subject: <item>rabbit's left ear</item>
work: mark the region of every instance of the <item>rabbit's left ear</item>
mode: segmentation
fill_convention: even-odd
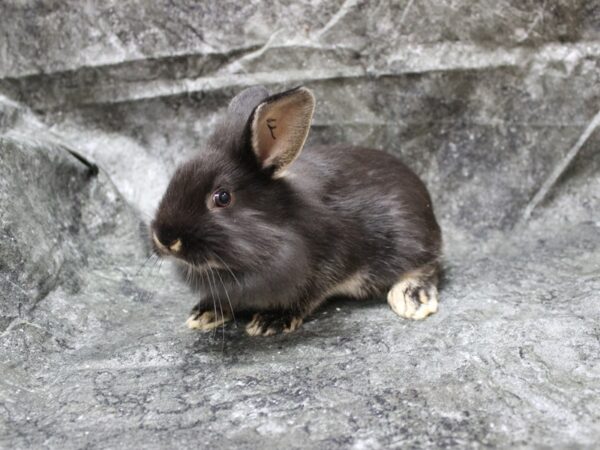
[[[315,105],[315,99],[311,91],[303,87],[300,87],[269,97],[255,109],[251,126],[252,137],[251,142],[252,148],[262,168],[274,167],[273,178],[282,176],[287,167],[295,160],[300,153],[308,136]]]

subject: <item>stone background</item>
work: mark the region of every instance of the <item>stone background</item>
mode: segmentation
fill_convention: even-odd
[[[579,0],[517,0],[299,1],[251,2],[10,0],[0,3],[0,399],[0,446],[7,448],[149,448],[194,446],[323,448],[454,447],[595,447],[600,433],[600,2]],[[419,324],[398,319],[380,298],[367,302],[333,301],[294,335],[263,339],[245,337],[241,325],[207,335],[190,332],[182,325],[195,298],[173,278],[168,266],[148,263],[143,230],[175,166],[198,151],[231,97],[243,88],[262,82],[273,92],[304,83],[317,94],[317,107],[310,143],[352,142],[393,151],[427,180],[445,236],[446,268],[440,313]]]

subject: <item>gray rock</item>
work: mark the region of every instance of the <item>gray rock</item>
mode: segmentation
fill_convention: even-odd
[[[521,2],[515,1],[295,2],[139,2],[129,0],[99,4],[75,2],[3,2],[0,12],[0,238],[0,448],[157,448],[190,446],[291,448],[482,447],[593,447],[600,439],[600,140],[600,6],[588,1]],[[203,148],[207,135],[231,96],[244,87],[261,82],[274,91],[299,84],[309,85],[319,99],[310,143],[350,142],[383,148],[400,156],[428,182],[445,233],[447,266],[439,313],[420,323],[396,318],[381,298],[362,303],[335,299],[294,334],[266,339],[249,338],[243,334],[244,316],[235,325],[211,334],[190,333],[182,324],[195,297],[176,281],[168,265],[147,258],[145,227],[175,166]]]

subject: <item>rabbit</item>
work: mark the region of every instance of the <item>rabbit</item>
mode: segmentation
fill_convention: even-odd
[[[155,254],[175,259],[178,272],[200,297],[186,323],[189,328],[207,331],[223,325],[239,312],[246,312],[251,319],[245,329],[252,336],[265,336],[297,330],[308,316],[330,296],[362,298],[386,295],[392,310],[401,317],[418,320],[436,312],[438,307],[437,285],[441,254],[441,231],[435,217],[429,192],[417,175],[391,154],[378,150],[343,145],[303,147],[308,135],[315,107],[315,98],[310,90],[302,86],[271,96],[262,85],[245,89],[232,100],[223,119],[209,138],[205,150],[177,169],[168,186],[150,226],[151,243]]]

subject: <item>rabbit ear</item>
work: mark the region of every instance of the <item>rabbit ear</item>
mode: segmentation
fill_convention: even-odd
[[[301,151],[308,135],[315,106],[315,99],[311,91],[303,87],[300,87],[275,95],[267,99],[257,107],[254,113],[251,126],[252,137],[251,142],[252,148],[262,168],[274,167],[273,178],[282,176],[286,168],[294,161]]]
[[[228,107],[227,114],[230,129],[237,131],[241,134],[246,125],[251,114],[258,105],[263,102],[269,97],[269,93],[265,87],[261,86],[255,86],[250,88],[245,89],[236,95],[231,101]]]

